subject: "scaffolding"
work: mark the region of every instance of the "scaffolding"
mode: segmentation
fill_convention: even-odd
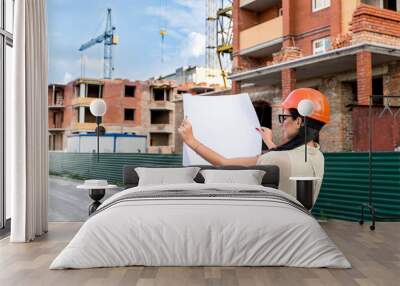
[[[216,36],[217,34],[216,25],[218,5],[216,0],[206,0],[206,14],[207,12],[206,19],[206,67],[209,69],[217,69],[218,66],[216,48]]]
[[[232,11],[232,0],[206,0],[206,6],[207,15],[206,22],[206,66],[210,72],[210,76],[212,76],[212,70],[220,69],[222,78],[223,78],[225,87],[227,87],[227,76],[230,71],[231,73],[232,65],[232,53],[233,49],[232,46],[233,34]]]

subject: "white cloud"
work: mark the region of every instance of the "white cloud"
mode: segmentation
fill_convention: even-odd
[[[66,83],[79,77],[81,77],[81,58],[74,60],[70,61],[60,58],[62,59],[56,59],[50,63],[50,80],[53,80],[52,76],[52,71],[59,71],[59,78],[62,78],[63,83]],[[90,77],[101,78],[103,75],[103,58],[96,58],[85,55],[83,57],[84,64],[83,77]]]
[[[205,1],[199,0],[175,0],[166,7],[158,6],[148,6],[145,13],[160,18],[160,26],[167,29],[168,36],[178,42],[178,47],[179,51],[177,55],[168,55],[174,51],[168,49],[168,45],[165,51],[165,61],[169,58],[173,58],[182,65],[185,65],[189,63],[191,58],[197,58],[205,54],[205,36],[204,32],[205,26]],[[177,56],[181,58],[181,59],[174,58]]]
[[[206,38],[204,34],[199,33],[195,32],[191,32],[188,36],[186,42],[182,47],[182,52],[181,54],[184,58],[197,57],[203,56],[205,53],[205,42]]]
[[[65,72],[64,75],[63,79],[63,83],[66,84],[73,80],[73,77],[71,73],[67,72]]]
[[[182,33],[197,32],[203,32],[205,25],[205,2],[200,0],[175,0],[175,5],[170,4],[166,7],[160,6],[151,6],[147,7],[146,12],[147,14],[160,17],[161,25],[165,23],[168,28],[175,30]]]

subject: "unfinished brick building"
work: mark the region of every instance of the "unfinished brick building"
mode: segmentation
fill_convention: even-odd
[[[102,124],[105,128],[107,133],[123,133],[143,135],[147,135],[147,153],[170,153],[175,152],[174,116],[175,106],[173,102],[176,92],[175,82],[166,80],[134,81],[123,79],[91,79],[81,78],[64,85],[51,84],[48,89],[49,107],[49,150],[61,150],[65,149],[67,135],[83,133],[94,132],[96,127],[96,118],[90,113],[89,104],[98,97],[104,99],[107,105],[107,111],[102,120]]]
[[[234,37],[233,42],[234,60],[232,76],[234,93],[248,91],[265,126],[272,126],[275,140],[279,142],[280,134],[276,114],[281,112],[279,104],[290,91],[299,87],[311,87],[319,89],[327,95],[332,111],[331,121],[321,134],[321,145],[324,151],[336,151],[349,150],[362,151],[368,149],[368,103],[372,98],[373,134],[372,145],[375,150],[394,150],[400,143],[400,111],[395,118],[399,101],[384,96],[400,94],[400,1],[390,0],[233,0],[233,9]],[[392,106],[391,112],[382,112],[385,106]]]

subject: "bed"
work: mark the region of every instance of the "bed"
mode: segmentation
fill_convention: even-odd
[[[275,166],[254,166],[250,167],[226,166],[217,169],[256,169],[265,171],[261,185],[205,183],[200,172],[194,179],[196,183],[138,186],[139,179],[134,166],[124,166],[124,182],[126,189],[114,195],[102,203],[98,210],[86,221],[71,241],[50,265],[50,269],[109,267],[141,265],[148,266],[272,266],[350,268],[349,262],[312,216],[298,201],[277,189],[279,182],[279,169]],[[216,168],[211,166],[199,166],[202,170]]]

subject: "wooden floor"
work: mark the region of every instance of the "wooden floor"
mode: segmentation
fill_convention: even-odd
[[[336,269],[311,269],[280,267],[133,267],[78,270],[48,270],[49,264],[79,229],[82,223],[68,223],[64,222],[50,223],[49,233],[43,237],[29,244],[10,244],[7,238],[0,241],[0,286],[35,285],[69,286],[82,285],[165,285],[169,286],[190,285],[253,285],[257,286],[266,285],[347,285],[381,285],[385,286],[400,285],[400,223],[378,223],[375,233],[369,230],[368,225],[360,226],[356,223],[332,221],[322,224],[332,239],[344,253],[352,264],[353,268],[348,270]]]

